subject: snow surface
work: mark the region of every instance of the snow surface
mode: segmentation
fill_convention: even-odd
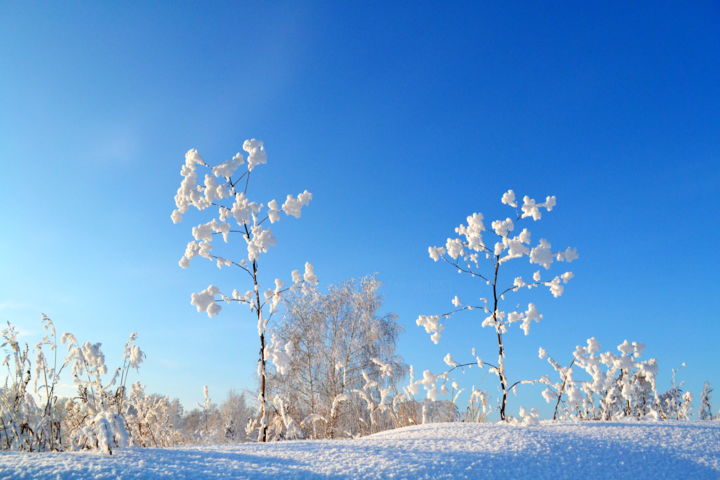
[[[548,423],[532,426],[450,423],[420,425],[381,433],[355,440],[317,440],[152,449],[128,448],[109,456],[96,453],[28,453],[6,452],[0,454],[0,479],[149,479],[154,478],[195,479],[235,478],[240,479],[497,479],[590,479],[611,478],[652,479],[697,479],[720,478],[720,422],[587,423]]]

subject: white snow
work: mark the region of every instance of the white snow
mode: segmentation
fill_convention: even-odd
[[[148,479],[152,478],[197,479],[239,478],[246,479],[388,479],[571,479],[629,478],[636,479],[697,479],[720,478],[720,424],[711,422],[613,423],[586,423],[543,423],[539,425],[471,424],[462,423],[428,424],[393,430],[354,440],[291,441],[266,444],[242,444],[151,449],[130,448],[119,450],[112,456],[95,453],[31,453],[1,452],[0,457],[0,479]]]

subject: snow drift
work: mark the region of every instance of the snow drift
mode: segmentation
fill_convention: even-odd
[[[124,449],[111,456],[95,453],[33,453],[3,452],[0,456],[0,478],[65,479],[143,479],[158,478],[191,479],[237,478],[248,479],[313,479],[326,478],[349,479],[496,479],[631,478],[635,480],[665,478],[720,478],[720,424],[709,422],[619,423],[586,423],[545,423],[533,426],[453,423],[429,424],[393,430],[354,440],[326,440],[149,449],[133,448]]]

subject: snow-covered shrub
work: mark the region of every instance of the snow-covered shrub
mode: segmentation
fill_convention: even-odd
[[[89,419],[82,422],[80,427],[71,433],[71,441],[74,450],[87,449],[97,449],[110,454],[117,448],[127,447],[129,440],[128,433],[122,414],[111,411],[114,409],[107,408],[99,412],[93,417],[86,417]]]
[[[246,440],[244,433],[244,429],[253,414],[253,407],[248,404],[247,397],[244,393],[240,394],[232,390],[228,394],[226,400],[219,406],[219,413],[223,427],[223,435],[226,442],[238,442]]]
[[[251,288],[243,292],[237,289],[228,294],[223,294],[217,286],[211,285],[202,291],[191,294],[191,303],[200,312],[205,312],[211,317],[218,314],[222,308],[218,301],[245,303],[256,317],[260,348],[257,373],[260,379],[258,401],[260,410],[257,425],[258,440],[266,441],[268,427],[266,381],[267,341],[266,334],[268,323],[278,307],[282,294],[288,290],[280,279],[275,279],[273,288],[263,290],[259,277],[259,257],[277,242],[266,222],[274,223],[280,220],[281,213],[300,219],[302,208],[310,203],[313,195],[306,190],[296,196],[288,195],[282,205],[274,199],[265,204],[250,200],[247,195],[250,177],[256,166],[267,163],[267,158],[263,142],[251,138],[243,143],[243,150],[248,154],[246,159],[239,152],[228,160],[216,166],[208,165],[195,148],[185,153],[185,162],[181,169],[182,181],[175,196],[176,209],[171,214],[172,221],[177,224],[190,207],[203,211],[210,209],[214,212],[211,220],[191,228],[194,239],[188,243],[179,264],[183,268],[188,267],[191,259],[197,256],[203,257],[215,263],[218,268],[228,267],[237,268],[248,277]],[[213,238],[220,234],[226,244],[232,236],[239,235],[246,245],[246,256],[236,261],[213,253]],[[312,264],[306,263],[304,274],[293,270],[291,289],[315,285],[317,281]],[[201,181],[198,175],[200,167],[208,170]],[[246,167],[242,173],[236,173],[245,162]]]
[[[511,419],[512,423],[524,425],[538,425],[540,422],[540,416],[538,411],[534,408],[530,409],[529,411],[523,407],[521,407],[518,413],[518,417]]]
[[[547,287],[554,297],[561,296],[568,281],[573,277],[573,273],[568,271],[544,280],[540,270],[535,271],[529,279],[517,275],[511,284],[502,284],[499,273],[506,270],[509,261],[525,258],[532,264],[540,266],[548,271],[555,261],[571,262],[579,257],[577,251],[573,248],[553,252],[550,242],[541,238],[535,247],[531,247],[531,235],[527,228],[512,236],[521,220],[531,218],[536,221],[542,218],[542,208],[549,212],[556,206],[556,197],[548,196],[541,204],[526,195],[521,204],[516,200],[514,191],[509,190],[502,195],[501,203],[515,209],[513,217],[491,221],[490,226],[495,238],[494,242],[487,242],[483,237],[486,227],[482,213],[475,213],[467,217],[467,223],[456,227],[457,237],[447,239],[444,246],[428,247],[429,257],[436,262],[441,260],[450,265],[458,272],[479,280],[480,285],[487,288],[488,296],[479,302],[464,303],[456,295],[452,300],[453,310],[437,315],[420,315],[415,322],[425,329],[434,343],[438,344],[444,328],[443,321],[459,312],[475,310],[481,311],[485,316],[482,326],[493,328],[497,342],[497,364],[483,361],[473,353],[474,358],[472,362],[459,364],[449,354],[444,358],[451,371],[460,367],[477,365],[490,367],[490,371],[498,377],[502,396],[500,403],[500,419],[506,420],[506,408],[508,392],[523,381],[509,383],[505,362],[504,337],[512,323],[517,323],[522,331],[527,335],[533,322],[539,322],[542,317],[533,303],[529,303],[524,311],[506,311],[501,309],[501,303],[507,294],[541,286]],[[428,387],[428,395],[435,395],[435,387]]]
[[[195,408],[187,413],[182,420],[182,429],[184,433],[185,442],[191,444],[214,444],[224,443],[235,440],[227,436],[227,420],[222,416],[221,411],[217,404],[211,400],[208,386],[203,386],[203,401],[197,404]],[[247,421],[248,417],[246,417],[243,421]]]
[[[577,346],[573,354],[573,361],[566,367],[561,366],[541,347],[539,351],[539,357],[547,360],[559,375],[559,380],[555,383],[546,376],[539,380],[548,387],[541,394],[547,402],[554,405],[554,419],[561,418],[577,420],[614,420],[629,417],[658,420],[665,419],[685,420],[689,418],[692,399],[690,392],[683,392],[681,383],[676,383],[676,373],[674,369],[672,387],[662,394],[658,393],[656,383],[658,365],[656,359],[640,360],[644,347],[642,343],[625,341],[616,347],[618,354],[611,351],[600,353],[600,343],[593,337],[587,340],[585,345]]]
[[[491,409],[489,405],[488,393],[484,391],[476,390],[473,385],[468,402],[464,419],[465,422],[481,422],[486,420],[489,413],[490,413]]]
[[[124,418],[125,408],[125,387],[130,369],[137,369],[146,356],[135,343],[138,334],[132,333],[124,348],[123,365],[115,370],[114,374],[108,379],[108,371],[100,343],[85,342],[81,345],[73,334],[67,333],[62,336],[62,343],[67,344],[68,352],[64,365],[70,365],[74,383],[78,390],[77,397],[67,401],[65,405],[66,414],[64,420],[70,434],[71,445],[73,449],[99,449],[109,453],[114,449],[126,446],[130,441]]]
[[[545,401],[554,405],[553,415],[553,419],[557,421],[562,400],[568,386],[568,382],[572,382],[572,368],[575,362],[574,358],[568,367],[562,367],[553,357],[549,356],[544,348],[540,347],[538,353],[539,359],[546,359],[549,364],[555,369],[559,376],[559,381],[554,383],[546,375],[538,381],[547,386],[542,395]]]
[[[144,387],[139,381],[132,385],[124,405],[126,424],[130,434],[130,441],[133,446],[148,447],[166,447],[183,443],[184,439],[173,418],[172,402],[168,397],[156,394],[146,395]]]
[[[691,404],[693,399],[691,392],[687,391],[683,391],[684,382],[677,383],[677,369],[672,369],[672,385],[670,389],[660,395],[659,401],[661,409],[667,418],[678,420],[685,420],[689,419],[690,415]]]
[[[204,386],[203,391],[204,398],[202,402],[197,404],[196,408],[184,414],[180,413],[179,417],[172,422],[181,438],[181,443],[190,444],[209,444],[236,443],[249,440],[256,440],[256,436],[251,438],[251,434],[257,434],[256,426],[246,436],[244,429],[249,420],[257,424],[257,418],[254,418],[256,407],[248,403],[248,397],[245,393],[239,394],[233,391],[229,392],[225,401],[218,405],[210,397],[209,391]]]
[[[208,386],[203,386],[203,401],[197,404],[196,408],[188,413],[184,420],[184,427],[189,444],[213,444],[225,442],[225,434],[224,425],[217,404],[213,402],[210,396]]]
[[[132,334],[125,347],[123,366],[117,369],[109,380],[105,359],[99,343],[79,343],[73,333],[62,334],[62,343],[67,344],[68,352],[63,361],[58,362],[56,329],[51,319],[44,315],[41,319],[45,333],[35,348],[36,354],[34,364],[29,355],[29,346],[19,344],[17,331],[10,322],[1,334],[4,340],[2,347],[6,353],[3,363],[8,369],[4,387],[0,393],[0,448],[33,451],[79,449],[99,449],[109,453],[115,448],[127,445],[129,438],[124,419],[125,384],[130,368],[137,369],[144,358],[144,354],[134,342],[137,334]],[[78,395],[60,404],[56,390],[65,367],[69,367]]]
[[[18,331],[9,321],[2,331],[4,355],[3,363],[8,370],[0,395],[0,449],[33,451],[61,450],[65,447],[66,439],[61,428],[62,410],[58,405],[56,390],[62,371],[67,364],[67,360],[60,365],[57,364],[57,338],[55,326],[49,317],[42,315],[41,320],[44,332],[42,339],[36,344],[34,366],[28,343],[22,345],[18,340]]]
[[[279,395],[275,395],[273,399],[274,415],[272,415],[269,430],[270,439],[274,441],[281,440],[291,440],[303,438],[303,434],[294,419],[286,411],[285,405],[282,399]]]
[[[32,376],[32,362],[29,356],[29,347],[26,343],[23,347],[18,341],[18,331],[8,322],[6,328],[1,331],[4,342],[1,346],[6,350],[3,363],[8,369],[5,383],[0,394],[0,435],[3,449],[22,450],[43,450],[46,442],[41,441],[43,436],[38,427],[48,426],[52,428],[53,422],[42,422],[43,412],[36,403],[29,390]],[[51,434],[46,436],[49,444],[55,437]]]
[[[378,293],[380,284],[373,276],[350,280],[329,288],[326,294],[314,289],[287,297],[285,319],[272,333],[273,340],[269,348],[275,367],[270,383],[272,391],[282,401],[282,408],[275,406],[276,417],[275,428],[288,424],[288,417],[297,420],[294,424],[306,438],[329,438],[361,435],[397,426],[392,404],[397,392],[396,383],[404,374],[405,366],[395,352],[396,342],[400,329],[394,314],[380,315],[382,299]]]

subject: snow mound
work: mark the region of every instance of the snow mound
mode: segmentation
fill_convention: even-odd
[[[0,479],[152,479],[156,478],[189,479],[218,479],[227,478],[250,479],[479,479],[589,479],[610,478],[655,479],[720,478],[720,424],[711,422],[667,422],[661,423],[548,423],[532,426],[451,423],[421,425],[384,432],[356,440],[328,440],[185,447],[162,449],[127,448],[111,456],[94,453],[27,453],[5,452],[0,455]]]

